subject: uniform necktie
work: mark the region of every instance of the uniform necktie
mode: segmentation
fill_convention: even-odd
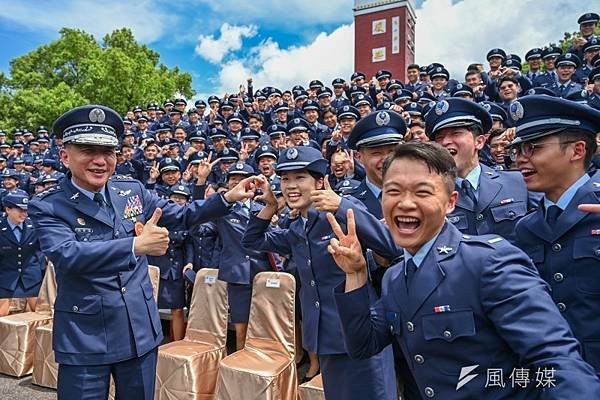
[[[556,205],[551,205],[546,211],[546,220],[547,222],[550,227],[554,227],[556,223],[558,218],[561,214],[562,213],[562,209]]]
[[[21,226],[18,225],[14,227],[13,231],[14,235],[18,242],[22,241],[21,240],[22,234],[22,230]]]
[[[474,205],[478,202],[477,201],[474,190],[470,182],[466,179],[464,179],[461,184],[461,187],[466,196],[472,201]]]
[[[249,218],[250,213],[249,209],[244,203],[240,202],[239,201],[238,210],[247,218]]]
[[[414,275],[417,271],[417,267],[413,260],[413,258],[412,258],[407,261],[405,266],[406,270],[406,286],[409,291]]]
[[[564,94],[565,86],[566,85],[560,85],[559,88],[559,94],[562,96]]]
[[[107,212],[107,209],[106,204],[102,195],[98,192],[96,193],[94,193],[94,197],[93,199],[103,211]]]

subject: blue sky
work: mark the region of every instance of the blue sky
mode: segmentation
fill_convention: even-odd
[[[257,0],[253,1],[221,0],[140,1],[106,0],[100,2],[88,0],[4,1],[0,3],[0,70],[8,73],[10,60],[58,37],[58,30],[64,26],[83,29],[100,39],[105,33],[124,26],[131,28],[138,40],[147,44],[161,54],[161,61],[170,67],[177,66],[193,75],[193,87],[200,97],[235,90],[249,76],[254,76],[257,86],[272,85],[287,88],[296,83],[306,85],[311,78],[328,81],[337,76],[349,77],[352,71],[353,55],[353,0],[304,1],[300,0]],[[446,65],[452,74],[461,75],[468,64],[476,61],[483,62],[488,48],[499,47],[523,55],[529,48],[560,40],[564,31],[577,31],[577,16],[590,11],[598,11],[591,0],[572,1],[564,0],[533,1],[529,0],[420,0],[416,2],[417,16],[417,62],[426,63],[437,61]]]

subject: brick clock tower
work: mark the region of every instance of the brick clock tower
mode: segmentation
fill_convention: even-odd
[[[364,72],[368,79],[374,76],[377,71],[381,69],[389,70],[395,78],[406,81],[406,66],[414,62],[415,56],[415,26],[416,16],[413,0],[355,0],[354,12],[355,34],[355,59],[354,63],[355,71]]]

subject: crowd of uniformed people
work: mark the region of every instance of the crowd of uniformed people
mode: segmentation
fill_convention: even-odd
[[[60,398],[102,398],[107,385],[92,385],[85,378],[117,376],[117,392],[138,388],[140,398],[152,398],[156,348],[164,336],[143,268],[147,263],[161,268],[158,307],[172,310],[171,340],[182,340],[193,272],[203,268],[219,268],[219,278],[228,284],[230,322],[235,329],[237,350],[244,346],[254,276],[260,271],[284,271],[296,276],[298,288],[299,349],[303,347],[308,365],[305,381],[321,373],[326,399],[464,398],[525,399],[600,398],[600,216],[580,204],[597,204],[600,194],[597,147],[600,124],[600,38],[593,34],[600,17],[591,12],[580,17],[580,36],[566,53],[557,47],[533,48],[521,58],[498,47],[487,52],[488,66],[472,63],[463,77],[452,77],[441,63],[407,66],[405,83],[383,69],[370,79],[359,71],[326,84],[318,80],[283,91],[274,87],[255,89],[250,78],[237,94],[194,101],[193,106],[181,97],[134,107],[122,117],[110,108],[94,105],[79,107],[62,115],[50,128],[15,129],[11,140],[0,130],[0,205],[0,316],[8,315],[10,299],[25,297],[33,310],[48,259],[55,265],[59,292],[55,303],[54,348],[59,368]],[[506,374],[515,369],[553,371],[553,387],[490,386],[484,371],[499,368]],[[479,366],[477,377],[461,386],[462,367]],[[77,311],[86,308],[89,314],[102,309],[103,319],[87,319]],[[140,293],[139,299],[124,291],[133,285]]]

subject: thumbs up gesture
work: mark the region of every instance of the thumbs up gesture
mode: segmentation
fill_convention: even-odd
[[[333,191],[330,185],[329,181],[328,176],[325,176],[324,181],[324,190],[315,190],[311,191],[311,200],[315,209],[319,211],[326,212],[335,213],[339,207],[341,201],[341,197]]]
[[[167,252],[169,243],[169,233],[167,229],[157,225],[162,215],[162,209],[156,208],[151,218],[147,222],[143,228],[142,232],[135,238],[134,245],[134,252],[136,256],[146,255],[157,256],[162,256]]]

